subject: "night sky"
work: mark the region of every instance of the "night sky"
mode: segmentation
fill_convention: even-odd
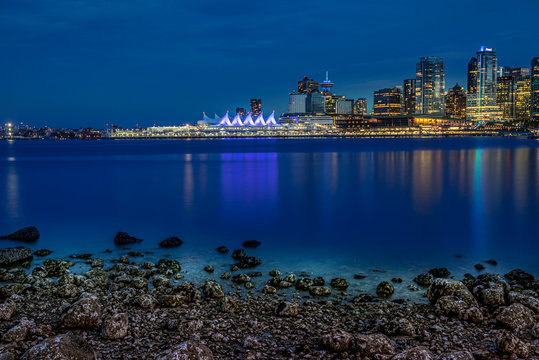
[[[134,0],[119,1],[75,0],[0,0],[0,121],[23,122],[35,126],[103,127],[107,122],[125,126],[194,122],[202,117],[202,111],[220,115],[239,106],[248,107],[250,98],[262,98],[265,113],[274,109],[279,113],[286,111],[288,95],[305,74],[322,81],[327,69],[334,84],[334,92],[354,98],[367,97],[370,109],[373,90],[401,84],[403,79],[415,77],[415,65],[420,56],[442,56],[446,63],[446,89],[458,82],[465,87],[467,62],[480,45],[485,45],[496,49],[500,65],[529,67],[532,56],[539,56],[538,28],[535,23],[539,8],[537,1],[375,1],[230,1],[206,0],[188,1]]]

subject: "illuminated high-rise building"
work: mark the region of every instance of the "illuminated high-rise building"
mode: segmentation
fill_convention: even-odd
[[[307,94],[306,101],[306,111],[307,113],[316,114],[324,114],[325,112],[325,99],[324,95],[317,90],[313,90],[313,91]]]
[[[467,88],[467,95],[476,93],[477,87],[477,58],[473,57],[469,60],[468,67]]]
[[[301,94],[307,94],[319,89],[319,82],[304,76],[303,80],[298,81],[298,93]]]
[[[405,79],[403,85],[403,115],[414,115],[415,113],[416,103],[415,99],[416,93],[416,79]]]
[[[250,99],[250,103],[251,115],[254,119],[255,118],[261,113],[262,109],[261,103],[261,99]]]
[[[354,102],[354,101],[355,100],[351,99],[342,98],[337,100],[336,105],[336,114],[353,114]]]
[[[400,87],[394,87],[392,88],[387,88],[378,90],[374,92],[373,113],[374,116],[381,117],[397,116],[401,115],[402,91]]]
[[[446,115],[452,118],[461,119],[466,119],[466,94],[463,87],[462,87],[457,83],[453,88],[449,89],[448,93],[446,97],[445,112]]]
[[[330,92],[324,92],[323,95],[325,99],[325,113],[328,114],[335,114],[337,113],[337,109],[336,105],[338,100],[342,99],[346,99],[344,95],[339,95],[333,94]]]
[[[539,57],[533,57],[531,65],[531,119],[535,122],[539,122]]]
[[[530,68],[524,67],[519,67],[517,68],[507,68],[508,74],[506,74],[512,76],[516,79],[514,80],[518,80],[530,75]]]
[[[515,120],[515,80],[513,76],[502,76],[497,79],[496,101],[501,114],[503,120]]]
[[[500,119],[501,114],[496,103],[497,71],[497,58],[494,49],[483,46],[477,51],[476,82],[476,87],[475,92],[467,95],[467,119],[473,121],[496,121]]]
[[[289,96],[288,113],[291,114],[302,114],[306,113],[306,108],[307,94],[303,94],[291,93]]]
[[[365,98],[358,98],[355,103],[354,108],[354,114],[361,115],[366,115],[368,114],[367,107],[367,99]]]
[[[415,107],[415,114],[444,114],[445,75],[444,62],[443,58],[430,56],[432,57],[422,57],[416,66]]]
[[[531,118],[531,78],[530,74],[525,76],[520,76],[515,82],[515,119],[519,121],[523,121],[528,122]]]
[[[242,118],[246,116],[246,112],[247,113],[245,108],[239,107],[240,108],[236,108],[236,114],[239,114]]]

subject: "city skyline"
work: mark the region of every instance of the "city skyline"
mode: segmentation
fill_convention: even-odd
[[[101,127],[112,122],[125,126],[192,122],[201,118],[202,111],[221,114],[239,107],[249,108],[249,98],[262,99],[264,111],[286,112],[289,93],[304,75],[322,83],[328,70],[334,83],[333,92],[355,99],[366,97],[370,113],[374,91],[402,85],[403,80],[413,78],[416,64],[421,57],[435,56],[445,58],[445,91],[457,84],[466,85],[468,61],[482,45],[496,49],[499,64],[514,67],[530,67],[532,58],[539,53],[539,46],[533,39],[533,26],[524,22],[501,25],[492,31],[476,34],[466,33],[465,29],[443,30],[435,34],[409,28],[411,40],[404,36],[389,52],[377,42],[405,22],[407,13],[428,11],[394,3],[384,24],[391,29],[373,37],[371,33],[382,26],[374,23],[379,16],[365,17],[365,29],[353,26],[353,13],[341,12],[314,1],[309,11],[317,16],[311,20],[302,17],[299,25],[286,25],[289,11],[299,10],[305,3],[280,3],[274,8],[259,3],[250,7],[240,1],[228,6],[214,2],[186,5],[155,4],[142,3],[136,9],[130,8],[128,14],[134,25],[123,19],[125,7],[116,3],[105,8],[83,1],[75,5],[60,1],[48,7],[41,3],[30,5],[7,1],[1,4],[0,43],[8,56],[1,59],[0,69],[5,85],[0,92],[0,121],[24,122],[36,125]],[[477,4],[458,3],[441,16],[444,21],[471,19],[475,10],[493,13]],[[310,38],[288,37],[292,33],[296,35],[319,34],[330,56],[320,57]],[[147,13],[164,15],[159,22],[150,23],[150,32],[132,31],[136,24],[145,23]],[[352,54],[345,57],[338,51],[347,39],[362,38],[359,50],[353,45]],[[267,26],[259,26],[250,34],[241,33],[241,27],[254,25],[253,14]],[[319,20],[329,15],[340,26],[331,26]],[[324,39],[341,34],[342,41],[328,44]],[[525,2],[522,11],[533,10],[533,2]],[[369,10],[376,14],[381,5],[368,5]],[[225,92],[220,89],[221,83],[233,87]],[[315,30],[304,30],[312,24],[317,23]],[[89,31],[88,24],[98,24]],[[187,40],[189,31],[195,33]],[[210,24],[209,19],[218,19]]]

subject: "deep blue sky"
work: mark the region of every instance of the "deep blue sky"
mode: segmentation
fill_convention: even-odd
[[[250,97],[262,98],[264,111],[285,112],[289,93],[304,74],[323,81],[325,70],[329,70],[335,92],[350,97],[367,97],[370,108],[373,91],[383,87],[401,85],[403,79],[415,76],[415,64],[420,56],[443,56],[446,62],[446,87],[465,83],[467,62],[480,45],[495,47],[502,65],[529,66],[532,56],[539,56],[538,28],[534,22],[539,9],[536,1],[394,1],[302,1],[278,0],[270,1],[210,0],[184,1],[146,0],[106,1],[84,0],[0,0],[0,121],[10,120],[29,124],[73,127],[88,126],[100,127],[112,122],[124,126],[179,123],[201,119],[202,112],[222,114],[239,106],[247,107]]]

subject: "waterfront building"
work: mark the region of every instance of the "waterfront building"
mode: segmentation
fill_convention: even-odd
[[[288,113],[295,114],[302,114],[307,112],[306,107],[307,98],[307,94],[303,94],[291,93],[289,96]]]
[[[326,114],[283,114],[279,119],[279,123],[283,123],[306,124],[313,124],[327,126],[332,126],[334,123],[334,117]]]
[[[482,45],[477,52],[476,79],[476,85],[475,92],[467,95],[467,119],[473,121],[497,121],[501,116],[496,101],[497,71],[497,57],[495,51]]]
[[[332,86],[333,88],[334,83],[329,80],[328,77],[328,71],[326,71],[326,75],[325,80],[322,82],[321,87],[323,92],[331,92]]]
[[[500,77],[497,80],[496,101],[501,114],[502,119],[507,120],[515,120],[515,80],[513,76],[508,75]]]
[[[521,76],[516,80],[515,85],[515,119],[518,121],[523,121],[528,122],[531,118],[531,75]]]
[[[354,114],[359,115],[367,115],[368,111],[367,110],[367,99],[365,98],[358,98],[355,103],[354,108]]]
[[[476,93],[477,87],[477,58],[473,57],[469,60],[468,66],[467,87],[467,93],[468,95]]]
[[[374,92],[373,111],[373,116],[380,117],[397,116],[401,114],[402,91],[400,87],[393,87],[378,90]]]
[[[539,57],[535,57],[532,59],[531,70],[531,119],[535,122],[539,122]]]
[[[462,87],[457,83],[453,88],[449,89],[446,99],[445,110],[445,114],[451,118],[460,119],[466,119],[466,94],[463,87]]]
[[[414,115],[416,106],[415,94],[416,88],[416,79],[405,79],[403,85],[403,115]]]
[[[444,62],[443,58],[431,56],[432,57],[422,57],[416,66],[415,105],[415,114],[443,114],[444,110],[445,76]]]
[[[250,104],[251,114],[253,117],[257,117],[261,112],[262,108],[261,101],[261,99],[250,99]]]
[[[236,114],[240,114],[238,115],[242,118],[245,117],[247,112],[245,108],[241,107],[237,108],[236,109]]]
[[[354,99],[348,99],[342,98],[337,100],[336,105],[336,114],[353,114],[354,103]]]
[[[346,99],[344,95],[339,95],[333,94],[329,92],[325,92],[323,93],[325,100],[325,112],[328,114],[336,114],[337,112],[337,107],[336,105],[338,100],[342,99]]]
[[[303,80],[298,81],[298,93],[301,94],[308,94],[314,91],[318,91],[319,87],[319,82],[312,79],[310,79],[306,76],[304,76]]]
[[[313,90],[313,91],[307,94],[306,103],[306,111],[307,113],[316,114],[324,114],[325,112],[325,99],[324,95],[317,90]]]

